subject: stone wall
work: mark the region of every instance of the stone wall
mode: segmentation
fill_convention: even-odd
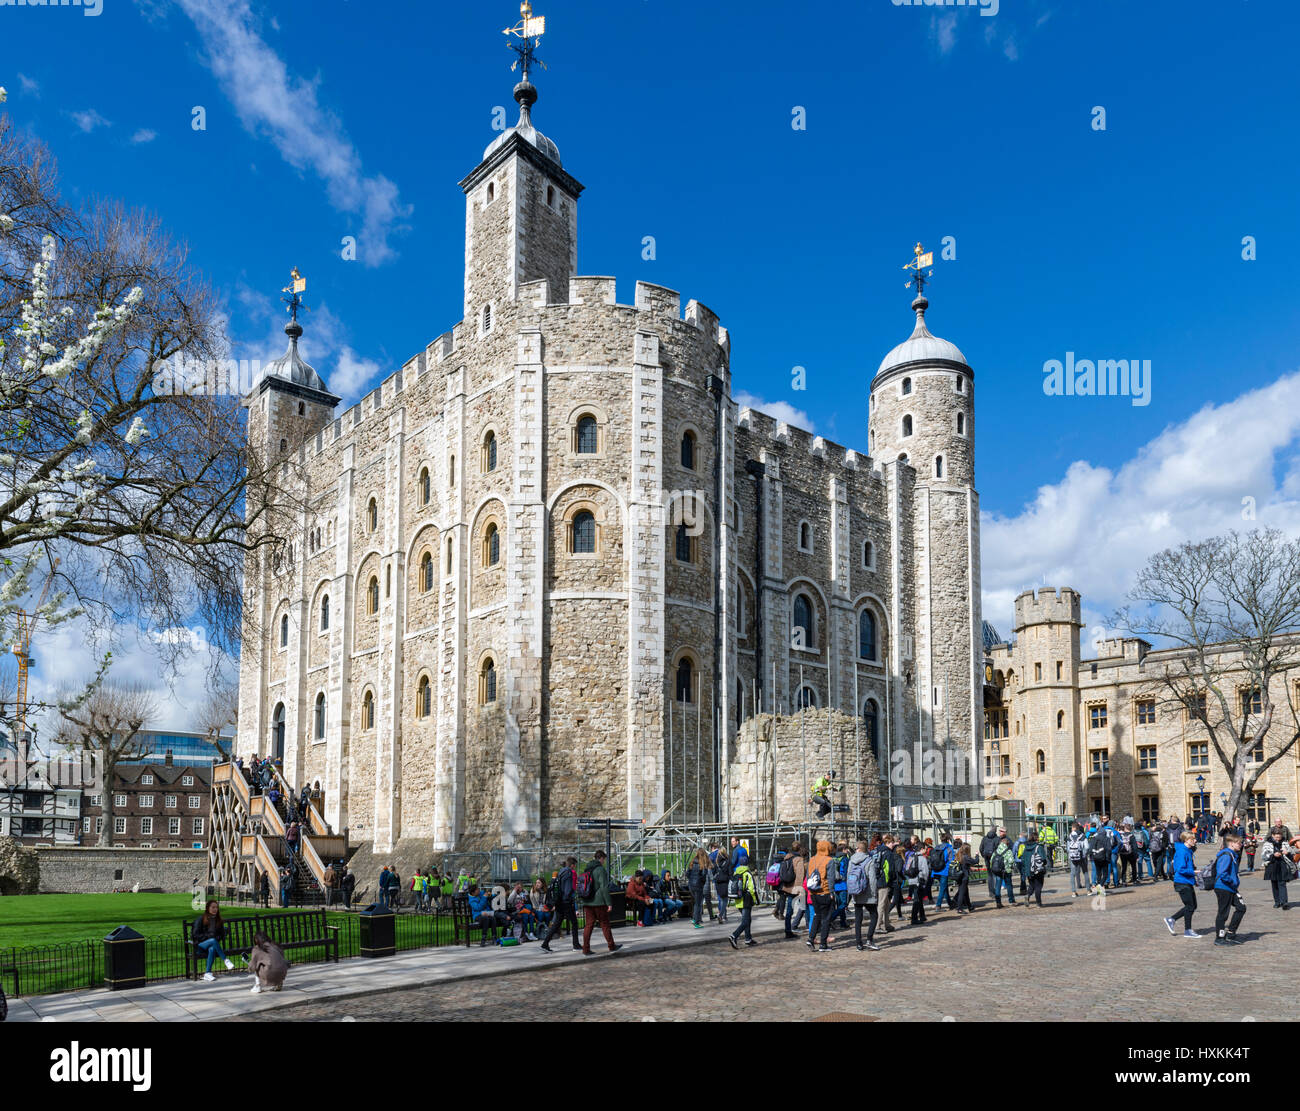
[[[37,893],[40,879],[39,859],[34,849],[25,848],[16,838],[5,837],[0,839],[0,895],[20,895]]]
[[[800,822],[816,813],[805,805],[813,779],[832,770],[844,788],[830,799],[835,803],[847,803],[856,810],[859,781],[862,785],[863,803],[861,812],[847,815],[860,821],[877,821],[885,816],[877,761],[871,752],[858,719],[834,710],[807,710],[792,716],[764,715],[746,720],[740,728],[727,769],[726,795],[732,820]]]
[[[147,849],[107,849],[92,847],[37,847],[41,893],[107,893],[139,885],[141,889],[160,889],[165,892],[186,892],[191,890],[196,878],[201,885],[207,879],[207,850]]]

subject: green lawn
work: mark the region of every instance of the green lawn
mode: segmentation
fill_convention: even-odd
[[[192,908],[190,894],[61,894],[0,897],[0,948],[42,945],[90,939],[99,940],[118,925],[129,925],[144,936],[179,935],[181,919],[194,916],[199,912]],[[242,907],[222,907],[227,918],[253,913],[253,908],[246,905]]]

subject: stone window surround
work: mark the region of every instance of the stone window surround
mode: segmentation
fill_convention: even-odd
[[[312,703],[311,740],[313,744],[325,744],[328,731],[328,702],[324,691],[319,689]]]
[[[432,677],[428,669],[422,669],[416,676],[414,685],[415,699],[415,714],[417,721],[433,716],[433,701],[432,697],[433,683]],[[422,695],[424,688],[430,692],[428,713],[424,709]]]
[[[359,724],[362,732],[370,732],[374,730],[376,699],[374,690],[370,684],[365,684],[361,692],[360,705]],[[369,721],[367,721],[367,710],[369,710]]]
[[[861,569],[867,571],[876,571],[876,561],[875,556],[876,550],[876,546],[874,542],[868,539],[863,539]]]
[[[954,426],[955,434],[964,439],[969,439],[969,422],[964,411],[959,410],[954,415]]]
[[[277,607],[276,616],[272,626],[278,630],[276,637],[276,648],[278,652],[287,653],[289,637],[288,635],[289,621],[288,609],[289,605],[288,599],[283,599]]]
[[[1209,752],[1209,739],[1205,740],[1190,740],[1184,743],[1184,772],[1203,771],[1210,769]],[[1204,749],[1204,762],[1198,763],[1192,763],[1193,749],[1197,747]]]
[[[495,705],[500,693],[500,673],[495,674],[493,696],[492,700],[487,700],[487,675],[490,665],[493,672],[497,672],[494,650],[489,648],[484,650],[479,659],[477,667],[477,701],[481,711]]]
[[[364,595],[365,616],[375,617],[379,614],[380,604],[379,580],[377,573],[371,574],[367,582]]]
[[[672,530],[670,541],[672,546],[673,558],[675,565],[680,568],[689,568],[698,572],[700,565],[700,555],[697,535],[686,534],[689,542],[689,560],[682,560],[679,555],[677,545],[678,531],[686,526],[685,522],[681,522]]]
[[[901,439],[911,438],[915,435],[916,429],[916,423],[912,413],[905,413],[900,417],[899,434]],[[908,430],[910,424],[911,431]]]
[[[606,453],[606,436],[608,424],[608,415],[604,408],[592,403],[583,403],[572,410],[567,419],[566,424],[569,430],[568,445],[569,460],[603,458]],[[578,451],[578,424],[585,416],[590,416],[596,421],[597,443],[597,451],[583,453]]]
[[[428,507],[432,499],[432,470],[427,462],[422,465],[417,477],[417,499],[420,508]]]
[[[858,600],[854,607],[854,642],[855,646],[854,657],[857,664],[883,666],[887,656],[887,651],[885,609],[880,600],[873,595],[869,595]],[[870,612],[875,620],[876,640],[876,655],[870,659],[857,654],[860,648],[860,626],[862,612]]]
[[[497,313],[495,302],[489,300],[483,306],[478,315],[477,330],[478,338],[482,339],[493,333],[495,326]]]
[[[604,554],[604,536],[606,517],[604,509],[598,502],[588,499],[579,499],[566,508],[563,519],[564,541],[564,554],[569,558],[581,560],[589,560],[597,558]],[[574,550],[574,520],[577,514],[585,511],[592,514],[595,524],[595,534],[594,551],[587,553],[579,553]]]
[[[796,547],[798,551],[807,554],[814,554],[815,548],[815,540],[812,523],[806,519],[799,519],[796,528]],[[804,532],[807,528],[808,545],[804,547]]]
[[[415,562],[417,594],[421,596],[433,593],[437,584],[437,576],[432,572],[436,561],[434,553],[435,539],[433,547],[426,543],[421,550],[419,557]],[[429,563],[430,573],[427,577],[428,581],[426,586],[426,576],[424,571],[426,559]]]
[[[1086,703],[1088,731],[1097,730],[1108,728],[1109,724],[1108,706],[1106,700],[1093,700]],[[1093,724],[1093,713],[1094,709],[1102,710],[1101,721],[1097,724]]]
[[[914,395],[914,384],[912,376],[908,375],[901,378],[898,385],[897,392],[897,396],[901,398]]]
[[[378,497],[376,493],[372,492],[367,499],[363,519],[365,530],[367,536],[373,535],[378,531],[379,519]]]
[[[679,667],[684,659],[690,662],[692,678],[695,685],[688,693],[689,697],[684,701],[686,705],[694,705],[697,701],[696,690],[701,682],[700,654],[693,648],[684,646],[678,649],[671,658],[671,662],[668,671],[668,678],[671,685],[670,701],[683,705],[677,694],[677,676]]]
[[[794,710],[800,710],[806,707],[816,709],[820,707],[820,697],[816,687],[805,681],[796,691],[794,697]],[[809,697],[806,704],[803,697],[804,692],[808,693]]]
[[[484,475],[494,473],[501,468],[502,439],[494,421],[484,427],[480,435],[480,473]],[[496,466],[488,467],[488,450],[489,438],[495,441],[496,451]]]
[[[479,537],[480,561],[478,570],[488,573],[499,571],[505,566],[505,546],[502,517],[493,509],[483,516],[476,531]],[[489,530],[495,526],[498,542],[498,557],[495,563],[489,562],[490,552],[489,545],[490,541]]]
[[[677,452],[672,461],[677,470],[694,475],[701,475],[709,473],[705,456],[705,441],[701,434],[698,426],[693,421],[682,421],[675,424],[673,441]],[[689,468],[684,466],[681,461],[681,445],[688,433],[693,439],[693,456],[694,466]]]

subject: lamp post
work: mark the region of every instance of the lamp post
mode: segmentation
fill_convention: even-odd
[[[1198,775],[1195,780],[1198,785],[1198,791],[1200,798],[1200,812],[1199,816],[1204,814],[1206,809],[1206,800],[1204,788],[1206,778],[1202,775]]]

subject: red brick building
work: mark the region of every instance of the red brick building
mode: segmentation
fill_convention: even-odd
[[[111,790],[113,796],[111,810],[114,828],[109,843],[115,847],[158,848],[207,848],[210,836],[211,764],[175,765],[169,757],[155,763],[122,764],[116,769]],[[105,821],[102,793],[86,793],[82,812],[82,844],[97,844]]]

